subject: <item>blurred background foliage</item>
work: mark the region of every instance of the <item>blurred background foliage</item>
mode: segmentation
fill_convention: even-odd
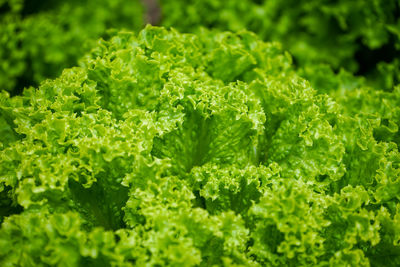
[[[14,94],[20,93],[24,87],[35,86],[45,78],[53,78],[59,75],[64,68],[76,65],[78,60],[84,53],[89,51],[100,37],[106,38],[109,29],[121,29],[125,28],[133,31],[141,29],[143,25],[143,8],[140,0],[113,0],[63,0],[57,1],[47,0],[0,0],[0,88],[10,91]]]

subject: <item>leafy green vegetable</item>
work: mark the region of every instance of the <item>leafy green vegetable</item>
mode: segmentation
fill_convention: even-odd
[[[300,73],[293,68],[291,56],[276,43],[266,43],[248,31],[217,33],[204,29],[196,34],[182,34],[174,30],[148,26],[137,35],[123,31],[103,41],[81,60],[82,66],[64,70],[59,78],[42,82],[39,87],[26,89],[22,95],[11,97],[4,90],[0,96],[0,205],[2,223],[0,230],[0,262],[2,266],[318,266],[398,266],[400,262],[400,162],[398,130],[399,120],[399,86],[392,91],[376,91],[345,72],[332,77],[332,87],[314,88],[303,77],[309,74],[315,82],[321,77],[305,69]]]

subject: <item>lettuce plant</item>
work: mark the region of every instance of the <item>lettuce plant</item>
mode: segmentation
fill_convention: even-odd
[[[398,135],[400,87],[388,92],[373,90],[361,84],[326,95],[318,93],[293,67],[291,56],[276,43],[266,43],[250,32],[220,33],[204,30],[195,35],[148,26],[137,35],[123,31],[104,41],[82,59],[82,66],[64,70],[60,77],[42,82],[39,87],[26,89],[21,96],[10,97],[4,90],[0,97],[0,208],[2,221],[0,231],[0,262],[2,266],[354,266],[398,266],[400,262],[400,160]]]

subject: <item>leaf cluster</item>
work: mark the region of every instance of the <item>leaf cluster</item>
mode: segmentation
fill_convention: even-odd
[[[389,92],[372,90],[361,82],[351,90],[339,90],[324,94],[319,93],[293,67],[291,56],[276,43],[266,43],[248,31],[216,33],[204,29],[195,35],[148,26],[137,35],[123,31],[101,42],[82,59],[82,66],[64,70],[60,78],[44,81],[39,87],[25,90],[22,95],[11,97],[4,90],[0,96],[0,209],[2,222],[0,232],[0,262],[2,266],[354,266],[398,266],[400,262],[400,162],[398,128],[400,121],[400,87]],[[355,80],[344,75],[332,81],[340,85],[354,84]]]

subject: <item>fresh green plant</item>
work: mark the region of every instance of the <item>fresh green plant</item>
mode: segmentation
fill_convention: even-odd
[[[35,86],[46,78],[54,78],[61,74],[63,68],[75,66],[79,58],[94,46],[98,38],[106,36],[109,28],[128,28],[132,30],[140,30],[143,24],[142,11],[140,0],[117,0],[113,1],[107,0],[61,0],[57,1],[41,0],[0,0],[0,90],[7,90],[15,94],[20,93],[24,86]]]
[[[360,84],[347,87],[346,75],[334,82],[344,87],[330,95],[319,94],[293,69],[290,55],[283,52],[279,44],[263,42],[251,32],[216,33],[205,30],[195,35],[148,26],[137,35],[122,31],[99,45],[82,59],[82,66],[64,70],[60,78],[44,81],[38,89],[31,88],[14,97],[3,91],[0,97],[0,207],[2,222],[0,232],[0,266],[327,266],[400,266],[400,162],[398,128],[400,121],[400,86],[389,92],[373,90]]]

